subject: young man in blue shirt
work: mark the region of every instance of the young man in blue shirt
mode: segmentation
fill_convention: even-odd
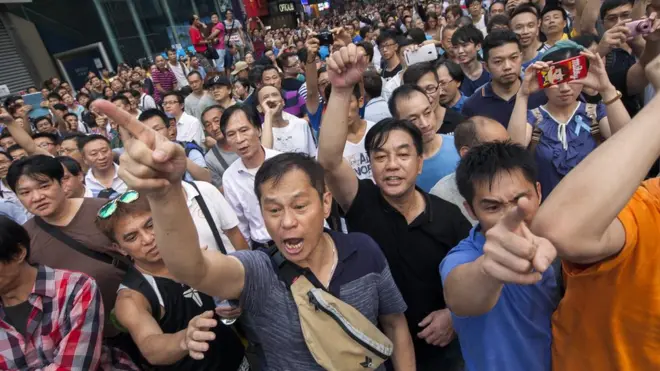
[[[540,204],[540,185],[536,180],[536,170],[534,160],[526,149],[512,143],[494,142],[472,148],[462,159],[455,175],[459,191],[466,201],[465,206],[473,218],[479,221],[467,237],[448,253],[440,265],[440,270],[446,301],[452,313],[454,327],[459,339],[467,371],[487,370],[492,371],[551,371],[551,316],[558,303],[558,290],[552,262],[557,254],[554,248],[546,239],[533,235],[528,228]]]

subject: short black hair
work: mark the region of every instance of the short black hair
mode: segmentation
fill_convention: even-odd
[[[167,115],[162,111],[158,109],[147,109],[140,114],[137,121],[144,122],[154,117],[159,117],[163,122],[166,127],[169,128],[169,119]]]
[[[421,78],[429,73],[432,73],[437,81],[438,79],[437,69],[434,67],[433,62],[428,62],[418,63],[408,67],[403,75],[403,84],[411,84],[416,85]]]
[[[547,52],[542,55],[541,60],[544,62],[558,62],[567,59],[579,56],[580,54],[580,49],[571,47],[565,47],[567,48],[562,48]]]
[[[426,34],[423,29],[417,28],[411,28],[408,32],[407,37],[416,44],[421,44],[425,42],[426,40]]]
[[[60,103],[53,105],[53,107],[54,110],[63,111],[68,111],[68,109],[65,104]]]
[[[45,120],[49,122],[52,126],[53,124],[53,122],[50,116],[46,115],[42,116],[40,116],[35,119],[34,121],[35,127],[40,122]]]
[[[487,32],[489,33],[494,30],[492,29],[496,26],[505,26],[506,28],[510,28],[510,21],[509,17],[505,14],[498,14],[492,17],[491,17],[487,25]]]
[[[471,205],[474,199],[476,183],[487,182],[490,186],[497,174],[503,171],[510,172],[516,170],[520,170],[528,181],[535,184],[537,180],[537,173],[536,162],[529,151],[521,146],[508,141],[509,142],[494,142],[481,144],[471,148],[465,156],[460,161],[456,171],[456,181],[459,192],[464,199]]]
[[[59,156],[55,158],[60,161],[60,162],[73,176],[77,176],[82,173],[82,168],[80,164],[74,159],[68,156]]]
[[[19,144],[15,144],[7,148],[7,152],[11,157],[11,153],[16,151],[19,150],[24,150]]]
[[[568,17],[567,12],[558,4],[548,3],[542,10],[540,15],[541,19],[545,16],[544,15],[550,12],[555,11],[559,11],[562,15],[563,19],[566,21]]]
[[[469,118],[459,123],[454,130],[454,145],[458,152],[460,152],[460,149],[464,147],[472,148],[480,144],[477,127],[479,123],[471,118]]]
[[[83,152],[84,147],[89,143],[96,140],[100,140],[104,141],[109,145],[111,144],[110,143],[109,139],[102,135],[96,134],[92,134],[78,140],[78,147],[81,153],[82,152]]]
[[[76,114],[69,112],[65,114],[62,117],[65,121],[67,117],[72,116],[76,117],[77,120],[78,118],[78,116]]]
[[[0,139],[2,139],[12,137],[12,136],[8,129],[7,128],[3,128],[1,132],[0,130]]]
[[[16,192],[16,186],[18,181],[21,176],[25,176],[37,180],[42,180],[46,179],[54,180],[60,183],[64,173],[61,163],[54,157],[43,155],[33,155],[15,161],[9,168],[6,178],[8,184],[12,191]]]
[[[505,3],[503,1],[499,0],[495,1],[493,1],[490,5],[488,9],[489,14],[490,13],[492,9],[493,6],[497,4],[501,4],[501,5],[505,6]]]
[[[48,100],[52,98],[60,101],[62,100],[61,96],[57,93],[56,92],[52,92],[48,94],[46,99]]]
[[[392,118],[387,118],[380,121],[367,132],[365,139],[365,149],[370,156],[373,151],[380,149],[384,145],[388,138],[391,131],[398,130],[404,131],[411,136],[414,146],[418,156],[423,156],[423,140],[421,131],[417,127],[407,120],[399,120]]]
[[[1,151],[0,150],[0,155],[5,157],[7,160],[12,161],[13,159],[7,152]]]
[[[525,4],[518,5],[512,12],[510,16],[511,21],[515,16],[526,13],[528,13],[532,14],[538,19],[536,20],[540,19],[540,11],[537,5],[530,3],[523,3]]]
[[[460,82],[464,80],[465,76],[461,68],[458,64],[454,62],[449,59],[439,59],[434,62],[434,66],[437,71],[441,66],[445,66],[453,80]]]
[[[261,186],[265,183],[272,180],[276,186],[285,175],[294,170],[300,170],[306,174],[309,179],[311,185],[315,188],[322,200],[325,191],[324,169],[314,158],[302,153],[293,153],[283,153],[266,160],[259,169],[255,176],[254,185],[254,191],[261,205]]]
[[[164,101],[166,97],[171,96],[175,96],[177,100],[178,103],[183,104],[185,100],[184,95],[177,91],[169,91],[162,94],[162,101]]]
[[[365,26],[360,28],[359,33],[360,37],[364,39],[369,32],[371,31],[371,27],[369,26]]]
[[[0,218],[0,262],[5,263],[9,263],[14,262],[17,257],[21,255],[22,249],[26,249],[25,261],[28,261],[30,250],[30,238],[28,232],[19,224],[7,216],[2,215]]]
[[[221,117],[220,128],[223,135],[226,135],[226,129],[229,123],[231,117],[235,114],[241,112],[245,115],[252,126],[258,129],[261,129],[258,118],[257,118],[253,108],[244,104],[235,104],[226,109],[223,113]]]
[[[383,44],[390,40],[394,41],[396,44],[399,41],[396,34],[393,31],[389,30],[382,30],[379,35],[377,39],[377,46],[381,47],[382,45]]]
[[[633,1],[631,0],[604,0],[600,8],[600,19],[603,21],[608,12],[616,8],[627,5],[633,5]]]
[[[373,98],[380,97],[382,94],[383,81],[379,74],[375,71],[369,70],[364,73],[363,77],[363,81],[365,92],[369,97],[373,99]]]
[[[517,45],[520,50],[521,48],[520,41],[517,35],[513,31],[509,30],[494,30],[493,32],[488,34],[483,43],[482,47],[484,60],[488,62],[489,55],[491,50],[495,48],[500,47],[504,45],[512,43]]]
[[[450,13],[456,18],[458,18],[463,15],[463,11],[460,5],[456,4],[452,4],[447,7],[445,11],[445,16]]]
[[[87,135],[81,133],[76,132],[72,133],[68,133],[63,136],[59,141],[59,145],[65,141],[70,140],[74,140],[76,143],[77,148],[80,140],[87,137]]]
[[[261,83],[263,79],[263,74],[268,71],[273,70],[277,72],[279,76],[280,72],[276,66],[271,64],[271,65],[264,65],[260,75],[259,76],[259,81],[257,82]]]
[[[248,79],[250,82],[251,86],[256,86],[261,83],[263,71],[264,71],[265,66],[257,63],[253,68],[249,70],[248,75]],[[264,58],[268,59],[267,57]]]
[[[58,144],[58,139],[59,139],[57,135],[50,133],[39,132],[32,134],[32,136],[31,136],[34,141],[34,139],[43,138],[47,138],[51,140],[55,145]]]
[[[362,47],[365,51],[365,53],[369,62],[373,61],[374,51],[374,46],[369,42],[364,41],[357,44],[358,47]]]
[[[410,99],[410,97],[417,93],[422,94],[426,99],[427,97],[426,92],[422,89],[416,85],[410,84],[403,84],[394,90],[388,102],[388,107],[393,117],[398,117],[399,113],[397,109],[397,102],[403,99]]]
[[[292,52],[285,52],[276,58],[276,59],[278,66],[283,70],[288,67],[290,66],[286,65],[288,63],[288,59],[291,57],[297,56],[297,54]]]
[[[124,105],[129,106],[130,106],[130,102],[127,97],[122,94],[122,92],[119,92],[110,99],[111,102],[113,103],[117,101],[121,101]]]
[[[190,78],[192,76],[197,75],[200,79],[201,80],[203,81],[204,80],[201,74],[197,71],[192,71],[188,73],[187,78]]]
[[[484,41],[483,33],[478,29],[474,26],[470,24],[470,25],[459,27],[452,36],[452,44],[455,45],[467,43],[472,43],[476,45],[478,44],[482,44]]]
[[[200,120],[202,124],[202,127],[204,127],[204,125],[203,118],[205,114],[212,110],[216,109],[220,110],[221,114],[224,113],[225,109],[224,107],[217,104],[215,104],[205,108],[201,113],[200,116]]]

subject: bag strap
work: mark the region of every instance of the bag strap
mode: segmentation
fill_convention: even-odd
[[[224,168],[224,170],[227,170],[229,166],[229,165],[226,161],[222,156],[219,149],[218,149],[217,145],[216,145],[212,147],[212,150],[214,154],[218,159],[221,164]]]
[[[315,287],[323,290],[327,292],[328,291],[320,282],[316,277],[309,269],[305,269],[287,260],[281,253],[276,246],[272,246],[267,252],[271,260],[271,263],[280,280],[284,282],[289,289],[298,277],[302,275]]]
[[[597,105],[592,103],[585,103],[585,111],[590,120],[590,132],[594,139],[598,145],[602,143],[604,139],[601,134],[600,127],[597,117]]]
[[[212,232],[217,245],[219,249],[223,254],[227,255],[227,252],[223,243],[221,237],[214,220],[207,206],[197,185],[193,182],[189,182],[195,189],[197,191],[198,195],[194,198],[197,202],[210,228]]]
[[[105,253],[89,249],[83,244],[65,233],[58,227],[48,224],[40,216],[35,216],[34,218],[37,225],[53,237],[69,247],[86,256],[103,263],[112,265],[125,273],[129,268],[129,264],[124,261],[124,260],[113,254]]]
[[[122,283],[125,286],[142,294],[147,300],[152,309],[152,317],[158,322],[161,318],[160,302],[154,289],[141,272],[138,271],[134,266],[130,266],[126,274]]]
[[[533,125],[533,129],[530,143],[528,148],[532,155],[535,153],[536,147],[540,141],[542,135],[542,131],[539,127],[540,122],[544,119],[539,108],[535,108],[531,110],[531,112],[536,120]]]

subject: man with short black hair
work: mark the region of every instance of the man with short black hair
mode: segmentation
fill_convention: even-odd
[[[464,75],[459,65],[448,59],[440,59],[434,62],[434,66],[438,75],[438,86],[439,90],[438,99],[439,103],[451,110],[460,113],[467,98],[462,92],[460,88],[464,79]]]
[[[62,137],[59,143],[59,150],[58,155],[71,157],[79,163],[85,174],[86,174],[89,168],[88,167],[83,159],[82,154],[79,148],[79,144],[80,140],[86,138],[86,135],[79,133],[70,133]]]
[[[182,94],[178,92],[172,91],[163,94],[163,100],[162,104],[165,112],[168,116],[176,120],[177,134],[176,140],[186,142],[194,142],[198,145],[203,145],[203,131],[199,120],[195,117],[185,112],[184,111],[184,98]]]
[[[43,150],[44,150],[53,156],[57,156],[59,149],[58,136],[48,133],[42,132],[44,133],[36,133],[31,136],[33,140],[35,145]]]
[[[105,136],[94,134],[78,140],[78,146],[84,161],[89,169],[85,177],[85,183],[95,197],[106,198],[114,198],[127,190],[126,184],[118,175],[117,171],[118,167],[113,161],[113,154],[110,146],[110,142]]]
[[[62,163],[64,170],[64,175],[61,181],[62,187],[67,197],[72,198],[93,197],[92,192],[84,185],[84,177],[85,175],[79,162],[69,156],[58,156],[57,159]]]
[[[366,60],[355,45],[351,44],[332,54],[328,63],[332,91],[328,103],[328,111],[336,114],[324,117],[319,140],[319,162],[324,168],[328,188],[344,213],[349,230],[364,233],[375,239],[390,264],[394,279],[408,306],[406,317],[415,350],[417,370],[462,370],[462,363],[458,343],[454,339],[450,311],[445,307],[442,289],[438,286],[439,278],[438,265],[447,252],[468,234],[470,225],[455,206],[425,192],[415,186],[418,174],[423,170],[424,154],[424,137],[418,128],[406,120],[385,119],[372,127],[365,139],[365,148],[370,158],[373,178],[359,180],[349,163],[342,154],[348,131],[348,108],[353,90],[366,68]],[[433,114],[428,99],[421,89],[413,87],[421,100],[426,102],[428,116]]]
[[[200,112],[199,108],[201,100],[207,95],[204,86],[204,79],[201,74],[197,71],[193,71],[188,74],[187,78],[189,85],[192,90],[191,94],[186,97],[184,101],[184,111],[190,115],[196,118],[200,118]]]
[[[187,74],[189,71],[185,64],[178,61],[177,54],[176,50],[170,48],[167,52],[167,57],[168,61],[167,63],[169,70],[173,73],[176,78],[177,82],[177,87],[180,89],[189,85],[186,79]]]
[[[237,154],[231,150],[231,148],[221,130],[220,125],[222,115],[224,111],[223,106],[215,105],[206,108],[201,115],[202,122],[204,126],[206,137],[211,138],[215,141],[215,145],[211,147],[205,156],[206,163],[211,173],[212,183],[217,187],[222,190],[223,183],[222,180],[224,172],[228,169],[231,164],[239,158]]]
[[[389,30],[382,30],[377,40],[377,45],[382,57],[381,57],[384,62],[381,72],[381,76],[385,83],[398,74],[403,69],[398,54],[399,45],[398,43],[398,39],[395,33]]]
[[[566,12],[560,5],[549,3],[543,9],[540,14],[541,22],[541,30],[546,38],[545,46],[549,47],[553,46],[557,41],[566,40],[570,37],[564,31],[568,21],[567,22],[568,17]]]
[[[162,93],[163,94],[181,87],[178,83],[177,76],[168,67],[168,63],[162,55],[159,54],[154,57],[156,68],[151,71],[151,79],[153,80],[154,88],[154,95],[153,97],[156,103],[160,104],[163,99]],[[174,59],[176,59],[176,52],[174,52]]]
[[[55,134],[55,135],[59,134],[57,129],[54,124],[52,119],[48,116],[42,116],[35,119],[35,127],[37,131],[37,132]]]
[[[485,38],[483,51],[485,62],[484,66],[490,71],[491,81],[480,88],[465,102],[462,112],[464,116],[469,117],[479,115],[491,118],[499,122],[506,127],[512,114],[518,91],[521,85],[520,76],[521,72],[522,56],[520,41],[514,31],[493,31]],[[528,109],[533,109],[547,102],[547,98],[543,90],[530,95]]]
[[[462,122],[455,128],[454,135],[454,144],[460,157],[463,158],[470,149],[480,144],[498,141],[504,142],[509,139],[508,131],[500,124],[494,120],[480,116],[475,116]],[[454,204],[459,207],[464,216],[474,225],[478,222],[473,218],[467,210],[465,204],[465,200],[460,194],[456,184],[456,172],[453,172],[443,178],[435,184],[429,193]]]
[[[511,15],[510,20],[510,24],[511,30],[515,32],[519,38],[522,51],[522,71],[524,72],[528,66],[538,60],[543,52],[547,49],[547,45],[541,42],[539,38],[540,32],[540,27],[539,10],[532,4],[522,4],[515,9]]]
[[[0,146],[5,152],[9,149],[8,148],[16,144],[15,140],[9,132],[9,131],[5,129],[4,128],[0,134]]]
[[[451,40],[457,60],[465,76],[461,85],[461,90],[465,96],[470,97],[480,87],[488,82],[490,78],[490,73],[484,67],[478,58],[478,53],[481,48],[484,41],[484,36],[482,32],[472,25],[459,27],[453,35]]]

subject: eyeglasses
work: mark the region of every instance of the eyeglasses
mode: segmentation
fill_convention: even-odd
[[[451,80],[443,81],[439,81],[438,83],[438,87],[443,88],[443,89],[447,87],[450,83],[454,81],[452,78]]]
[[[48,142],[45,142],[41,143],[37,145],[38,147],[43,149],[44,148],[49,148],[51,146],[55,146],[55,144],[53,143]]]
[[[163,106],[168,105],[175,105],[180,103],[177,101],[163,101]]]
[[[133,190],[129,190],[118,197],[102,206],[97,215],[100,219],[106,219],[112,216],[116,212],[117,208],[117,202],[128,204],[135,202],[139,197],[139,193]]]
[[[386,43],[388,44],[383,44],[379,46],[382,48],[389,48],[394,46],[398,44],[395,43]]]
[[[59,153],[64,155],[73,153],[79,151],[77,148],[70,148],[60,147]]]
[[[438,91],[439,86],[437,85],[430,85],[423,88],[426,93],[429,94],[433,94]]]

